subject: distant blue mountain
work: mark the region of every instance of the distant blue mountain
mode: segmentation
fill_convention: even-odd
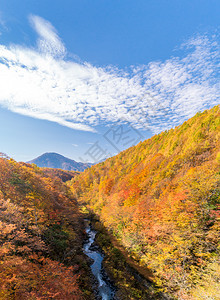
[[[40,156],[32,160],[27,162],[28,163],[32,164],[33,163],[37,165],[39,167],[54,168],[66,170],[71,171],[83,171],[88,168],[93,164],[91,163],[87,163],[77,162],[73,160],[56,153],[45,153]]]

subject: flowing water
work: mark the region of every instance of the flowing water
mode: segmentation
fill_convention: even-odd
[[[98,292],[101,299],[106,300],[114,299],[114,290],[110,283],[106,279],[103,275],[103,271],[102,262],[104,257],[102,253],[98,249],[97,247],[94,247],[94,243],[96,234],[96,232],[88,223],[86,219],[86,228],[87,238],[88,238],[84,245],[84,252],[87,256],[93,260],[93,262],[91,266],[90,267],[92,272],[96,279],[98,283]]]

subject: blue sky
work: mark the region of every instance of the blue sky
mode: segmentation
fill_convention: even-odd
[[[27,161],[45,152],[57,152],[79,161],[94,161],[116,153],[151,136],[156,133],[179,124],[199,111],[213,106],[219,103],[219,78],[218,74],[219,54],[219,26],[220,2],[198,0],[168,1],[92,0],[35,1],[31,0],[16,1],[0,1],[0,136],[1,144],[0,151],[5,152],[17,160]]]

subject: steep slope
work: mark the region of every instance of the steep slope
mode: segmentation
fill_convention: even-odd
[[[35,164],[39,167],[52,168],[57,168],[65,170],[74,171],[83,171],[87,168],[91,166],[92,165],[88,163],[77,162],[61,155],[56,153],[45,153],[40,156],[26,163],[30,163],[30,164],[34,163]]]
[[[217,106],[210,110],[199,113],[182,125],[168,131],[163,132],[101,163],[90,168],[71,181],[71,186],[76,198],[99,217],[107,229],[115,235],[120,242],[138,262],[140,266],[148,266],[154,275],[154,281],[166,292],[180,299],[219,299],[219,267],[217,263],[219,259],[219,242],[218,237],[220,213],[220,110]]]
[[[85,258],[82,252],[83,234],[83,227],[80,213],[70,191],[58,177],[46,174],[36,166],[16,162],[12,159],[0,158],[0,299],[13,299],[17,300],[28,299],[93,299],[92,295],[87,288],[88,280],[86,270]],[[82,289],[87,293],[83,295]]]

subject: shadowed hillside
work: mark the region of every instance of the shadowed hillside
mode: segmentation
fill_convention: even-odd
[[[64,182],[68,181],[75,177],[75,176],[80,174],[80,172],[74,171],[68,171],[60,169],[46,168],[41,168],[41,170],[45,176],[49,176],[53,178],[53,177],[57,177],[59,178]]]

